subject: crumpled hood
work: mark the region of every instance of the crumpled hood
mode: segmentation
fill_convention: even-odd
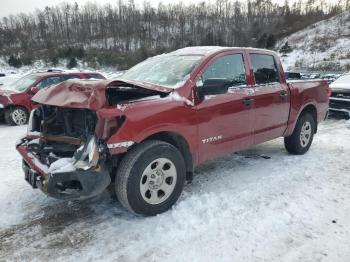
[[[94,110],[98,110],[104,107],[107,103],[106,94],[106,88],[114,83],[118,84],[123,83],[130,84],[142,88],[157,91],[163,93],[170,93],[173,89],[155,85],[149,84],[141,82],[121,79],[116,79],[112,80],[101,80],[97,81],[93,80],[69,80],[53,86],[40,90],[31,100],[37,103],[61,107],[78,108],[86,108]]]
[[[81,81],[69,80],[56,85],[45,88],[36,93],[31,100],[37,103],[49,105],[62,107],[79,108],[88,108],[97,110],[102,107],[106,102],[105,91],[105,86],[104,81]]]

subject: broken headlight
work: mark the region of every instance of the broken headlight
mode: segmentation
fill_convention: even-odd
[[[74,166],[78,169],[88,170],[89,169],[97,166],[99,159],[99,152],[97,140],[94,135],[93,137],[92,136],[88,141],[88,142],[83,145],[79,148],[77,150],[74,156],[75,161],[74,162]]]

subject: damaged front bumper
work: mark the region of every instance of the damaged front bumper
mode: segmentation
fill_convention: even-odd
[[[100,164],[95,167],[88,170],[82,170],[78,169],[70,172],[55,172],[57,173],[50,172],[49,166],[41,162],[33,153],[28,150],[27,144],[27,140],[24,138],[17,143],[16,148],[23,158],[23,170],[25,174],[25,179],[31,184],[33,188],[38,188],[49,196],[59,199],[73,200],[76,199],[84,199],[92,197],[102,193],[111,182],[110,175],[107,168]]]

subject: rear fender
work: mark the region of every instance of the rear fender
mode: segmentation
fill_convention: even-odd
[[[302,113],[308,106],[312,106],[315,107],[316,111],[316,116],[317,114],[317,110],[316,103],[313,101],[311,101],[307,103],[300,108],[299,111],[294,110],[294,113],[292,107],[291,109],[290,116],[289,116],[290,118],[288,122],[288,126],[286,131],[285,132],[284,137],[288,137],[288,136],[292,135],[293,132],[295,128],[297,122]],[[317,124],[317,116],[315,120],[316,122],[316,126]]]

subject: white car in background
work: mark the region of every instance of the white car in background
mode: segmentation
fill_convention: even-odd
[[[330,98],[330,102],[329,111],[332,113],[339,113],[345,115],[349,120],[350,116],[350,72],[341,76],[332,83],[330,85],[332,92],[332,94]]]

